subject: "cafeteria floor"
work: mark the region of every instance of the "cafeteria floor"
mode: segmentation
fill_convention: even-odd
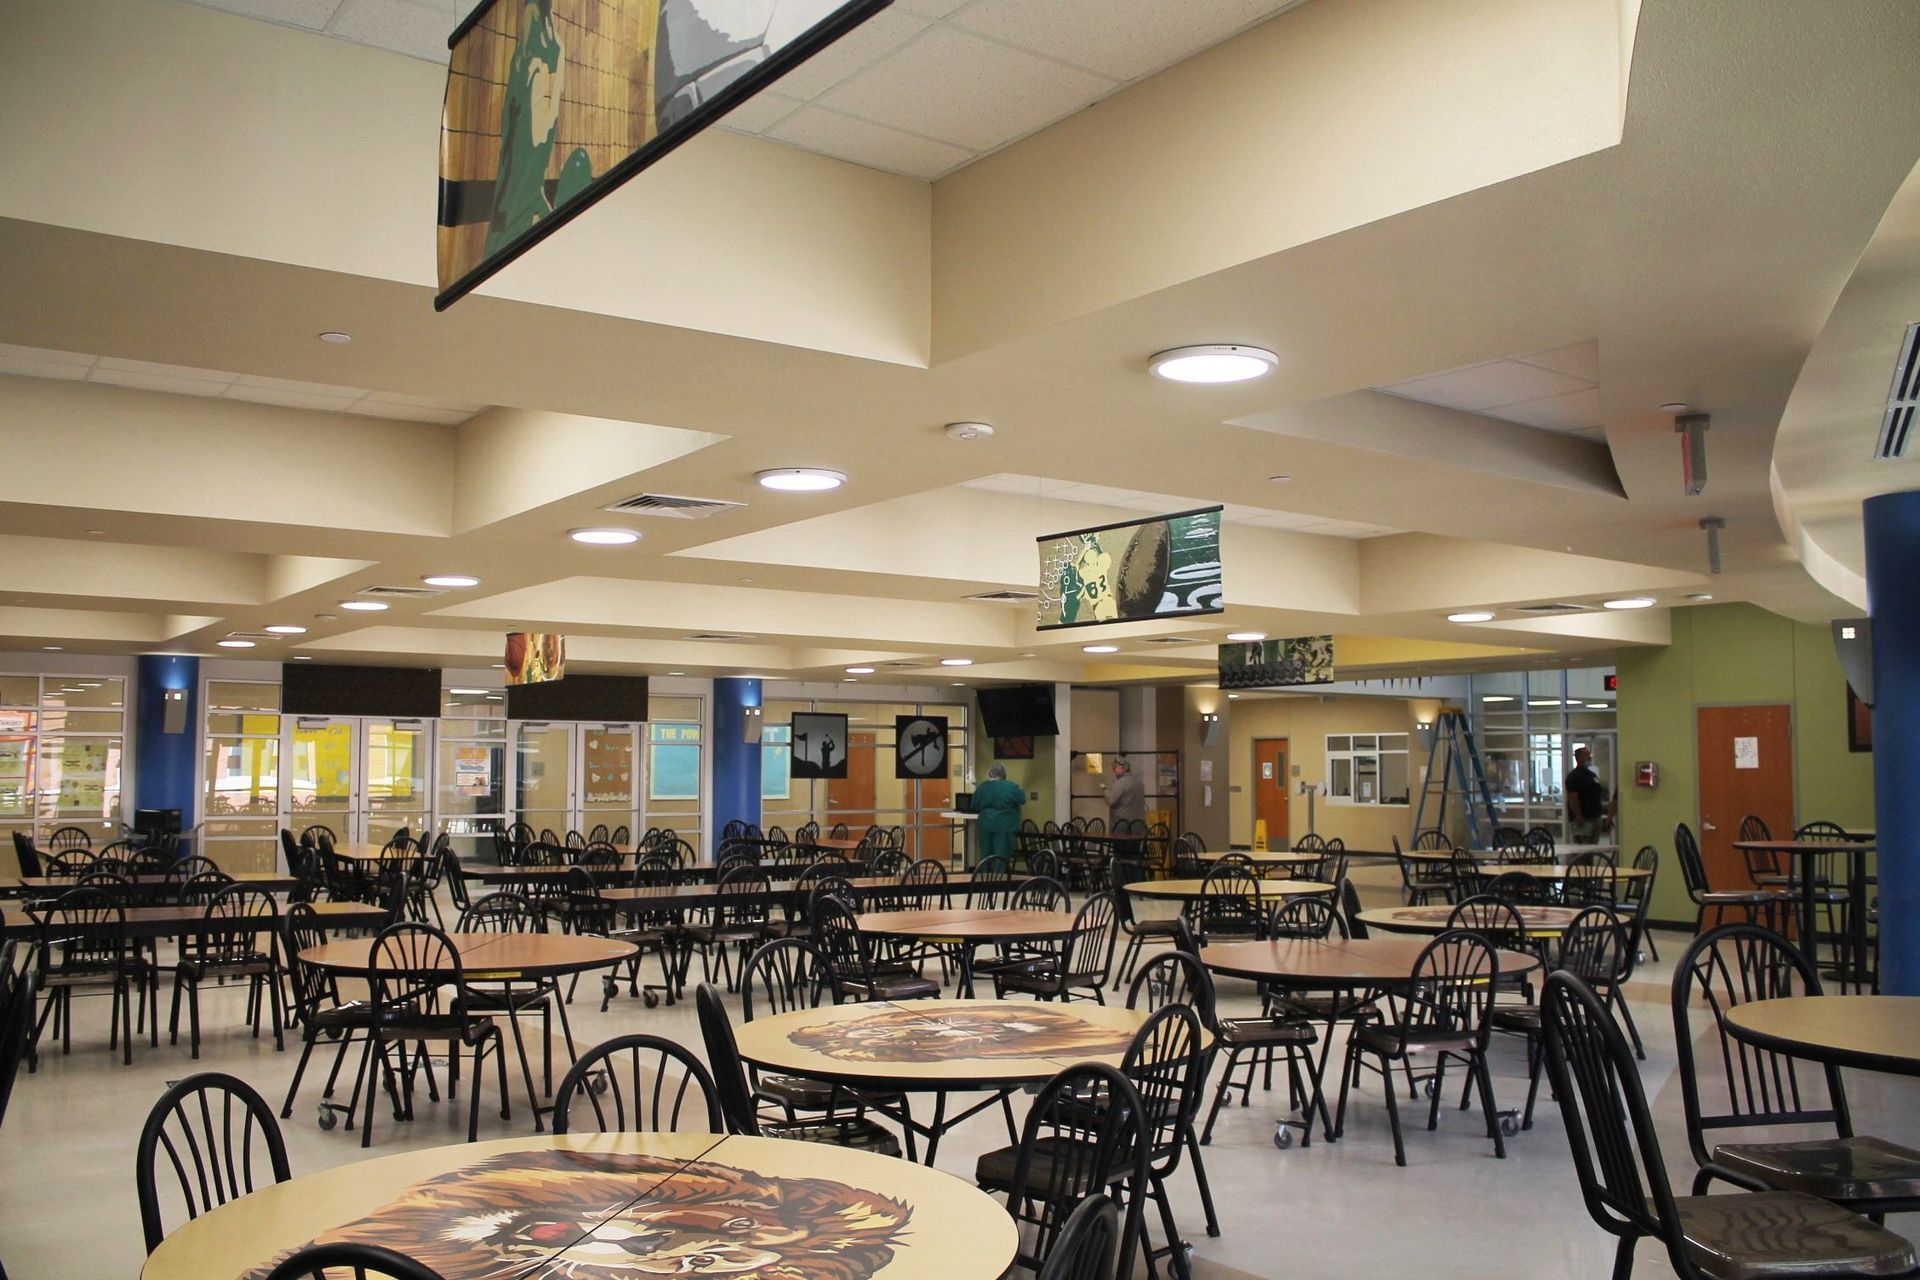
[[[1598,1277],[1611,1270],[1612,1244],[1584,1211],[1556,1108],[1543,1093],[1534,1128],[1510,1140],[1507,1160],[1495,1160],[1479,1114],[1444,1108],[1437,1133],[1409,1122],[1406,1169],[1396,1168],[1377,1079],[1370,1076],[1351,1104],[1345,1139],[1281,1152],[1272,1143],[1273,1121],[1285,1104],[1284,1088],[1224,1110],[1205,1155],[1223,1234],[1209,1240],[1190,1173],[1183,1167],[1174,1180],[1176,1213],[1194,1247],[1198,1280],[1275,1276],[1348,1280],[1353,1276]],[[21,1074],[0,1142],[0,1256],[13,1280],[88,1280],[137,1276],[143,1256],[133,1177],[136,1137],[153,1101],[168,1083],[199,1070],[232,1072],[254,1084],[277,1108],[291,1076],[298,1052],[274,1053],[269,1036],[256,1043],[239,1023],[245,999],[237,986],[207,994],[202,1058],[192,1063],[185,1045],[152,1049],[141,1038],[131,1069],[106,1049],[106,999],[79,1001],[72,1057],[49,1045],[37,1075]],[[1686,940],[1677,933],[1658,933],[1663,958],[1638,972],[1629,995],[1649,1053],[1642,1070],[1671,1170],[1683,1182],[1691,1177],[1666,997],[1672,966]],[[606,1015],[598,1013],[598,983],[588,977],[569,1012],[581,1044],[640,1029],[699,1046],[692,1001],[650,1011],[623,993]],[[1848,1084],[1858,1130],[1920,1146],[1920,1082],[1849,1072]],[[314,1117],[327,1056],[317,1051],[292,1117],[283,1124],[295,1175],[362,1158],[358,1132],[318,1130]],[[463,1139],[466,1107],[429,1103],[422,1094],[414,1122],[396,1125],[385,1111],[375,1128],[373,1156]],[[1005,1143],[1004,1127],[991,1110],[959,1127],[941,1146],[939,1167],[966,1178],[980,1152]],[[1498,1037],[1493,1062],[1498,1103],[1517,1106],[1525,1100],[1524,1060],[1520,1042]],[[499,1121],[490,1078],[481,1120],[483,1139],[526,1132],[525,1087],[516,1080],[512,1125]],[[1635,1275],[1649,1280],[1673,1275],[1659,1247],[1642,1244]],[[1252,1008],[1250,984],[1222,982],[1223,1012]],[[1920,1215],[1891,1218],[1892,1229],[1920,1236]]]

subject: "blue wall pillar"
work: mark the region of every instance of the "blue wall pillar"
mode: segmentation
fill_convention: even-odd
[[[1880,912],[1879,937],[1882,990],[1888,994],[1920,995],[1920,788],[1914,784],[1920,776],[1920,490],[1872,497],[1864,503],[1866,565],[1872,622],[1874,767]]]
[[[138,660],[134,700],[134,747],[135,775],[132,788],[135,808],[177,808],[181,812],[183,830],[192,826],[196,803],[196,783],[201,727],[198,694],[200,660],[194,657],[163,655],[141,655]],[[164,732],[169,692],[185,697],[179,733]]]
[[[723,678],[713,681],[712,810],[711,844],[717,849],[720,832],[729,821],[738,820],[758,826],[761,816],[761,746],[744,742],[745,709],[761,706],[761,680],[745,678]]]

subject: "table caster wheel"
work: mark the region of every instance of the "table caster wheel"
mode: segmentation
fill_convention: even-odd
[[[658,994],[652,991],[648,991],[643,994],[643,1002],[646,1008],[652,1009],[658,1007],[660,1002],[660,998]]]
[[[338,1116],[330,1107],[323,1104],[319,1109],[317,1119],[318,1127],[323,1131],[331,1131],[338,1125]]]
[[[1294,1136],[1292,1130],[1284,1125],[1278,1125],[1273,1136],[1273,1142],[1276,1148],[1283,1151],[1289,1150],[1294,1144]]]
[[[586,1085],[590,1093],[596,1096],[604,1095],[608,1090],[610,1083],[608,1076],[603,1073],[593,1073],[586,1078]]]
[[[1424,1092],[1426,1097],[1431,1099],[1437,1096],[1438,1090],[1438,1084],[1436,1080],[1432,1079],[1428,1079],[1424,1085]]]
[[[1501,1115],[1499,1123],[1500,1132],[1506,1137],[1516,1137],[1520,1130],[1519,1118],[1511,1114]]]
[[[603,995],[605,999],[609,1001],[617,995],[618,985],[616,981],[611,977],[603,978]]]

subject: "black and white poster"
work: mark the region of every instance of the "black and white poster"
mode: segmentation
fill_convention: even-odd
[[[794,713],[791,722],[791,778],[798,780],[822,779],[838,780],[847,778],[848,717],[840,714],[818,713]]]
[[[945,778],[947,774],[948,721],[945,717],[904,715],[896,717],[895,733],[896,741],[895,778],[900,779],[918,779]]]

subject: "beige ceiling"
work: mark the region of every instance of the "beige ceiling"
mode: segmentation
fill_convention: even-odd
[[[443,315],[430,310],[438,67],[323,35],[164,0],[69,0],[16,13],[9,37],[36,52],[0,84],[4,172],[0,193],[0,343],[225,374],[218,396],[46,376],[0,376],[0,645],[205,652],[227,632],[290,622],[311,630],[254,654],[476,665],[523,625],[565,630],[587,668],[830,676],[853,664],[945,683],[941,656],[971,657],[964,679],[1204,679],[1226,630],[1338,635],[1350,673],[1594,659],[1667,639],[1667,609],[1704,593],[1814,619],[1846,608],[1799,563],[1775,516],[1769,475],[1788,395],[1920,151],[1920,103],[1901,86],[1920,38],[1920,6],[1885,0],[1814,10],[1794,0],[1310,1],[1103,98],[931,184],[732,132],[699,137]],[[1228,504],[1224,617],[1037,633],[1028,610],[967,597],[1034,587],[1036,535],[1142,514],[1156,501]],[[1153,351],[1208,340],[1258,343],[1282,357],[1272,377],[1240,387],[1174,387],[1145,372]],[[1668,401],[1712,412],[1712,482],[1703,498],[1682,494]],[[742,503],[706,520],[615,519],[606,506],[648,491]],[[339,602],[438,572],[472,572],[484,583],[355,616]],[[833,466],[851,481],[830,495],[774,495],[752,483],[760,468]],[[455,423],[353,413],[373,395],[483,410]],[[231,389],[282,382],[359,398],[329,407],[250,403]],[[568,528],[628,522],[646,537],[622,550],[576,547]],[[938,94],[899,84],[864,110],[906,118]],[[1725,517],[1726,573],[1709,580],[1698,519]],[[940,428],[957,419],[993,422],[991,440],[955,443]],[[1664,606],[1635,613],[1591,607],[1630,594]],[[1497,612],[1486,625],[1444,620],[1470,607]]]

